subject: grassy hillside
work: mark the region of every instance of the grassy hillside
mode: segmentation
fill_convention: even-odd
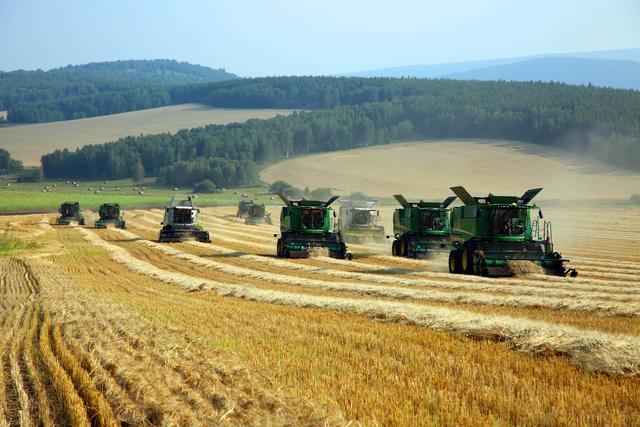
[[[196,104],[185,104],[85,119],[48,123],[5,127],[0,129],[0,147],[9,151],[14,159],[22,160],[27,166],[40,165],[40,156],[53,150],[66,148],[72,150],[87,144],[100,144],[131,135],[150,134],[166,132],[174,132],[180,129],[197,127],[209,124],[225,124],[233,122],[243,122],[253,118],[270,118],[279,114],[288,115],[292,110],[248,109],[219,109]]]
[[[430,200],[441,199],[450,195],[449,186],[462,185],[481,196],[489,193],[519,195],[529,188],[545,187],[540,197],[544,199],[628,199],[633,194],[640,194],[640,174],[626,171],[568,152],[532,144],[492,140],[435,140],[395,144],[305,156],[286,160],[272,165],[261,172],[261,180],[270,183],[280,179],[302,188],[333,187],[338,194],[348,194],[354,191],[361,191],[371,196],[386,197],[400,193],[411,198]]]

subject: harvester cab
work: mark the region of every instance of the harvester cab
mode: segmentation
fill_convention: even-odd
[[[67,225],[74,221],[81,225],[85,225],[85,220],[83,216],[80,211],[80,207],[79,202],[65,202],[61,204],[59,210],[60,216],[56,220],[56,225]]]
[[[245,198],[241,200],[240,200],[238,204],[238,208],[236,216],[239,218],[244,217],[248,217],[249,215],[249,208],[253,203],[253,201]]]
[[[450,188],[462,201],[465,205],[453,209],[451,216],[452,229],[451,236],[454,246],[449,255],[449,272],[493,276],[511,276],[520,272],[537,272],[561,276],[577,276],[577,270],[564,267],[568,260],[563,259],[559,253],[554,251],[551,222],[544,220],[539,206],[529,204],[543,188],[530,189],[521,196],[498,196],[491,194],[484,197],[472,197],[464,188],[459,186]]]
[[[122,218],[119,205],[116,203],[104,203],[99,208],[99,219],[95,221],[95,228],[107,228],[108,225],[112,225],[118,228],[125,229],[126,225],[125,220]]]
[[[347,252],[347,248],[341,235],[335,228],[335,212],[330,206],[339,196],[333,196],[327,201],[301,200],[295,201],[289,200],[283,193],[277,193],[286,205],[281,209],[280,224],[281,235],[277,242],[277,253],[278,257],[306,258],[316,254],[321,255],[325,254],[331,257],[342,259],[346,258],[351,259],[352,255]],[[273,237],[279,237],[276,233]]]
[[[252,225],[261,223],[268,224],[272,224],[271,215],[266,210],[264,203],[260,203],[256,201],[251,201],[247,209],[247,215],[245,221],[246,224]]]
[[[378,225],[379,215],[379,211],[372,207],[378,202],[375,200],[364,201],[360,200],[341,200],[338,217],[338,228],[346,242],[360,242],[372,240],[377,241],[383,241],[385,237],[385,231],[383,226]]]
[[[159,235],[159,242],[179,242],[189,240],[196,240],[200,242],[207,243],[211,242],[208,231],[202,230],[199,218],[199,209],[194,208],[191,197],[186,200],[181,200],[177,201],[173,197],[169,205],[166,206],[164,217]]]
[[[413,258],[426,258],[433,254],[446,253],[451,250],[450,233],[450,214],[451,210],[449,207],[456,197],[452,196],[441,202],[426,202],[422,200],[418,202],[409,202],[401,195],[394,195],[394,197],[403,207],[394,211],[393,222],[395,240],[392,245],[392,255]]]

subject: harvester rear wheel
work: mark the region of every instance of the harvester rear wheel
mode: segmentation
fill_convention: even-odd
[[[394,240],[392,244],[392,256],[399,256],[398,253],[398,249],[397,245],[398,241],[396,240]]]
[[[450,252],[449,257],[449,272],[454,274],[458,274],[462,272],[461,266],[460,263],[460,251],[456,249],[455,249]]]

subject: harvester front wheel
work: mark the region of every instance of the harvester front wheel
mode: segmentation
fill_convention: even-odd
[[[398,256],[397,240],[394,240],[392,244],[392,256]]]
[[[460,251],[456,249],[457,250],[452,250],[449,255],[449,272],[453,274],[458,274],[462,272],[460,258]]]
[[[460,268],[462,273],[467,274],[474,274],[473,251],[469,247],[465,247],[462,252],[460,258]]]

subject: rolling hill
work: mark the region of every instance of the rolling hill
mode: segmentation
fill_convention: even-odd
[[[518,195],[530,188],[543,187],[542,199],[580,199],[629,198],[631,194],[640,194],[640,174],[622,170],[579,155],[552,148],[526,143],[496,140],[438,140],[402,143],[305,156],[282,161],[263,169],[261,179],[268,183],[281,179],[301,188],[332,187],[337,194],[348,194],[354,191],[361,191],[371,196],[386,197],[400,193],[410,198],[441,199],[450,195],[449,186],[465,185],[470,191],[481,195],[497,191]]]
[[[173,60],[130,60],[95,63],[65,67],[49,70],[0,72],[0,111],[7,111],[6,121],[13,123],[32,123],[76,119],[151,108],[180,103],[172,100],[170,89],[174,87],[197,83],[214,82],[233,79],[238,77],[221,69],[215,69]]]

